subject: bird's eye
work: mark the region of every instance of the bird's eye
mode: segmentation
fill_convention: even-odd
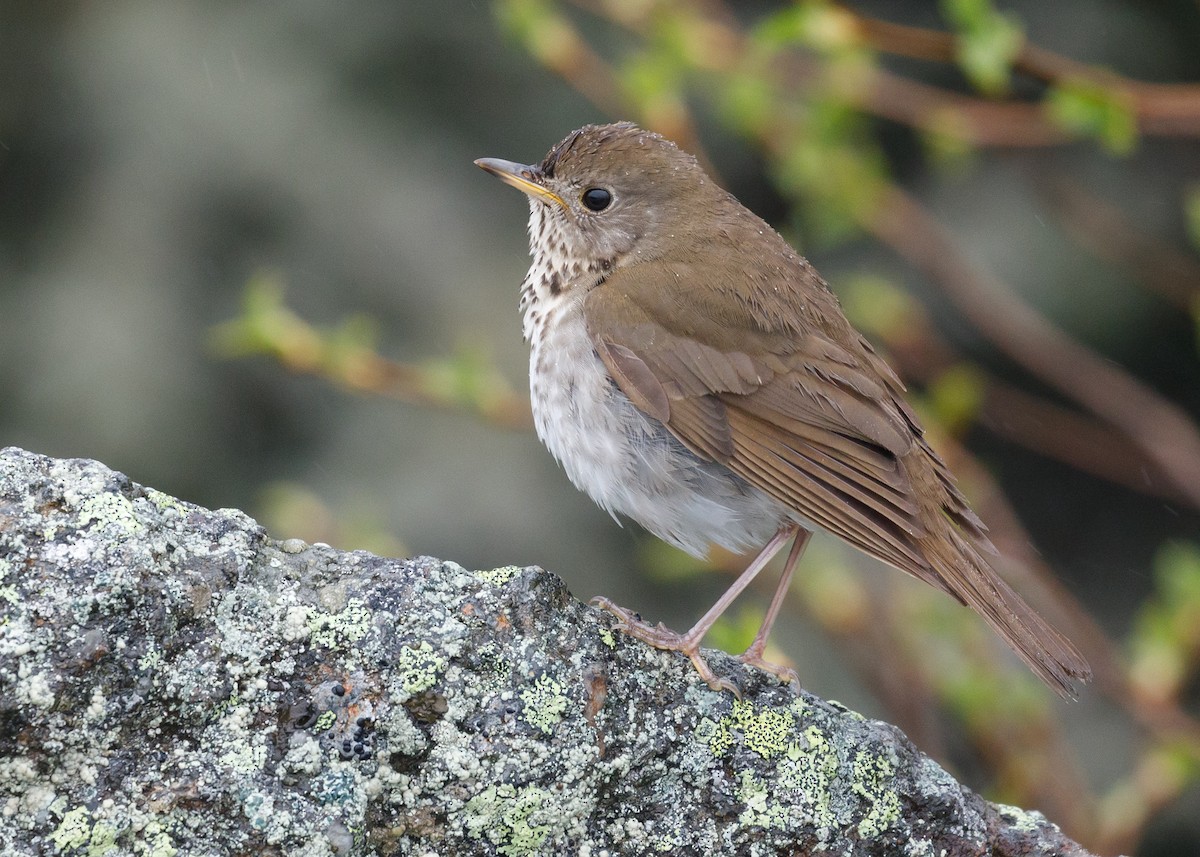
[[[601,212],[611,204],[612,196],[608,190],[597,187],[593,187],[585,190],[581,197],[584,206],[594,212]]]

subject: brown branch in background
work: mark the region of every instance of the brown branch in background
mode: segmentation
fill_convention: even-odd
[[[954,33],[891,22],[861,14],[839,3],[839,8],[854,21],[861,37],[873,48],[881,52],[941,63],[957,63],[958,40]],[[1098,69],[1025,41],[1013,62],[1013,69],[1046,83],[1053,83],[1069,78],[1086,79],[1105,84],[1125,80],[1107,70]]]
[[[622,112],[625,101],[615,74],[610,66],[580,35],[572,23],[564,16],[553,12],[544,17],[524,41],[535,58],[603,110],[615,116]]]
[[[1136,81],[1112,71],[1083,63],[1025,41],[1013,62],[1013,70],[1050,85],[1072,82],[1089,82],[1110,91],[1121,92],[1129,102],[1141,134],[1157,136],[1200,137],[1200,86],[1192,84],[1159,84]],[[945,63],[956,63],[957,38],[953,33],[893,23],[861,14],[840,5],[840,10],[854,21],[860,37],[873,48],[882,52]],[[996,128],[995,121],[1000,118],[992,109],[1003,105],[980,99],[972,99],[980,104],[966,112],[982,127]],[[1029,131],[1037,119],[1010,113],[1009,119],[1018,118]],[[1038,110],[1043,126],[1049,120]],[[1036,133],[1034,139],[1054,140]]]
[[[1007,383],[980,366],[970,363],[941,337],[923,308],[915,302],[904,309],[904,324],[872,329],[871,334],[883,342],[903,377],[929,385],[936,384],[944,372],[966,365],[976,377],[981,395],[977,414],[979,422],[995,434],[1036,453],[1133,491],[1177,502],[1189,501],[1158,473],[1157,465],[1123,434],[1094,419]]]
[[[282,279],[269,273],[260,273],[247,284],[241,315],[214,327],[210,332],[211,347],[224,358],[268,355],[292,372],[323,378],[355,393],[368,393],[437,409],[472,412],[496,426],[527,431],[533,427],[529,401],[526,395],[513,393],[503,378],[487,365],[468,356],[416,365],[390,360],[376,353],[369,324],[360,318],[351,318],[335,329],[323,330],[306,321],[284,303]]]
[[[849,96],[851,103],[870,114],[921,130],[938,129],[943,133],[954,133],[975,147],[1036,148],[1061,145],[1072,140],[1072,136],[1049,120],[1040,104],[1016,102],[992,102],[907,79],[878,68],[869,77],[870,85]]]
[[[342,370],[334,366],[306,363],[300,364],[281,358],[285,366],[295,372],[326,378],[355,392],[377,395],[407,403],[451,411],[471,410],[490,424],[513,430],[530,431],[533,425],[528,396],[491,386],[486,396],[466,397],[443,393],[437,371],[427,366],[420,366],[391,360],[374,353],[364,353],[358,357],[355,366]]]
[[[1200,261],[1166,241],[1139,228],[1120,208],[1069,179],[1053,176],[1043,176],[1033,183],[1058,214],[1058,221],[1079,244],[1100,258],[1125,269],[1145,286],[1184,312],[1190,312],[1200,295]]]
[[[983,391],[984,398],[980,412],[980,422],[996,435],[1083,472],[1136,492],[1176,502],[1189,502],[1170,482],[1159,475],[1157,466],[1147,458],[1143,450],[1123,435],[1092,419],[993,378],[987,378]]]
[[[1071,142],[1073,136],[1053,122],[1040,102],[995,101],[915,81],[876,66],[854,86],[844,85],[840,95],[864,112],[921,130],[935,128],[956,135],[978,147],[1048,147]],[[1047,83],[1086,82],[1120,93],[1129,104],[1141,135],[1200,137],[1200,86],[1185,84],[1151,84],[1133,80],[1110,71],[1081,63],[1026,42],[1014,62],[1015,69]],[[955,62],[955,36],[951,33],[893,24],[838,7],[863,42],[881,51],[945,62]],[[706,41],[707,49],[694,58],[707,71],[732,72],[745,54],[746,40],[729,8],[710,1],[697,10],[692,24]],[[624,4],[601,0],[573,0],[575,5],[645,38],[654,22],[654,4]],[[612,72],[591,60],[570,66],[568,81],[615,117],[622,113],[612,108],[611,89],[602,78]],[[822,62],[808,54],[793,51],[780,59],[780,72],[789,85],[815,78]],[[678,110],[669,115],[642,118],[681,144],[696,139],[690,128],[676,129]],[[592,90],[604,93],[602,98],[591,97]],[[576,33],[569,42],[582,41]]]
[[[1021,300],[1004,282],[970,265],[947,232],[917,200],[894,185],[886,191],[877,209],[864,219],[863,226],[925,274],[951,300],[981,334],[1028,371],[1126,434],[1159,468],[1193,507],[1200,508],[1200,433],[1184,411],[1120,369],[1070,338]]]

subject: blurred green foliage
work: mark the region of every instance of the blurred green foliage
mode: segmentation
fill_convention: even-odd
[[[941,4],[944,15],[957,32],[956,57],[963,71],[976,88],[989,95],[1002,95],[1008,92],[1013,61],[1019,53],[1024,42],[1023,30],[1015,16],[998,12],[988,0],[944,0]]]
[[[1046,103],[1048,115],[1066,130],[1082,137],[1095,138],[1114,154],[1127,156],[1134,148],[1138,139],[1137,126],[1129,100],[1119,89],[1099,85],[1093,82],[1080,80],[1067,80],[1051,89]]]
[[[1129,643],[1132,678],[1141,690],[1156,699],[1168,699],[1178,694],[1195,672],[1200,654],[1200,546],[1189,543],[1173,543],[1164,546],[1156,559],[1154,569],[1155,593],[1139,610]]]
[[[497,424],[512,427],[527,427],[530,423],[527,400],[514,394],[503,375],[496,369],[486,351],[474,345],[464,345],[451,357],[426,359],[416,366],[388,360],[377,352],[378,324],[364,314],[351,315],[334,327],[324,328],[309,324],[285,304],[283,281],[277,274],[258,274],[245,287],[240,315],[211,329],[210,346],[216,354],[227,359],[269,355],[294,372],[318,375],[354,391],[383,395],[414,403],[473,412]]]

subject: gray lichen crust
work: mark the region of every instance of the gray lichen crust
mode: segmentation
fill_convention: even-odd
[[[240,511],[208,511],[140,486],[95,462],[55,460],[10,448],[0,453],[0,853],[7,855],[443,855],[773,855],[817,852],[850,855],[1086,854],[1040,815],[985,803],[916,751],[898,730],[757,675],[744,675],[742,701],[700,684],[685,659],[652,650],[610,630],[609,619],[571,599],[557,578],[537,568],[503,568],[477,573],[429,557],[403,561],[272,539]]]

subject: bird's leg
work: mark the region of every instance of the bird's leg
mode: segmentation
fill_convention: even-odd
[[[794,571],[812,534],[809,530],[799,527],[772,600],[760,628],[751,644],[740,657],[743,663],[756,667],[774,675],[786,683],[798,682],[798,677],[793,669],[765,661],[762,657],[770,631],[787,596]]]
[[[737,695],[737,688],[728,680],[717,677],[700,654],[700,643],[715,622],[754,579],[792,536],[798,533],[806,535],[805,531],[795,524],[790,523],[781,527],[750,564],[738,577],[718,600],[688,632],[680,634],[667,628],[663,624],[652,625],[642,620],[632,611],[619,607],[605,597],[592,599],[593,604],[618,617],[620,630],[657,648],[683,653],[691,660],[698,673],[713,689],[730,691]],[[767,670],[778,675],[776,668]],[[759,633],[765,641],[764,630]]]

